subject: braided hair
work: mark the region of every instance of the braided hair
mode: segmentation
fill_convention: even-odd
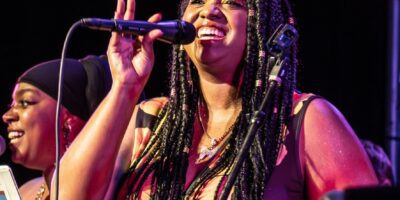
[[[242,110],[236,120],[226,146],[216,164],[200,173],[185,191],[184,187],[188,165],[189,150],[192,144],[195,116],[198,100],[200,95],[199,82],[199,77],[194,65],[189,59],[182,47],[178,45],[173,46],[172,53],[172,62],[169,69],[170,77],[170,96],[167,104],[160,113],[153,129],[153,135],[141,156],[133,163],[130,169],[130,175],[134,176],[131,180],[131,197],[138,197],[145,181],[149,174],[153,173],[151,184],[151,198],[156,199],[178,199],[195,194],[201,185],[210,178],[219,173],[227,175],[239,150],[242,145],[249,126],[248,115],[260,106],[262,99],[269,87],[268,77],[271,70],[267,64],[268,53],[266,47],[268,38],[280,24],[294,21],[291,9],[288,0],[246,0],[247,15],[247,29],[246,50],[242,61],[243,73],[243,82],[240,89],[242,100]],[[255,141],[250,149],[249,156],[241,167],[235,183],[233,197],[237,199],[262,199],[264,190],[274,168],[279,150],[283,141],[284,129],[288,122],[292,107],[292,98],[295,87],[297,58],[296,60],[296,44],[289,51],[289,60],[286,75],[280,87],[275,93],[270,107],[266,113],[266,119],[257,131]],[[190,0],[182,0],[180,10],[182,15]],[[218,192],[225,186],[222,178],[215,192],[216,199]]]

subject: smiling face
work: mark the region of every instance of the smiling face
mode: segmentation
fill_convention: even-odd
[[[241,61],[244,52],[246,40],[247,12],[245,5],[245,0],[190,0],[183,15],[183,20],[190,22],[196,27],[197,33],[194,42],[184,46],[186,52],[197,67],[201,66],[213,73],[221,73],[233,72],[228,74],[232,75]]]
[[[55,127],[56,101],[41,90],[27,83],[18,83],[15,87],[12,97],[13,100],[10,108],[3,116],[3,121],[8,124],[8,137],[10,140],[10,147],[12,154],[12,158],[13,162],[21,164],[29,168],[43,170],[53,165],[55,161]],[[62,113],[66,113],[66,111],[63,107]]]

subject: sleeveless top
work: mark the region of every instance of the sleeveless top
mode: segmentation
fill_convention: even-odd
[[[299,139],[305,113],[307,107],[313,99],[322,98],[312,94],[302,94],[294,93],[293,98],[294,106],[284,142],[279,153],[276,166],[273,171],[271,177],[266,186],[263,199],[274,200],[292,200],[305,199],[305,180],[301,165],[299,152]],[[147,102],[142,102],[139,107],[137,117],[135,132],[135,139],[131,161],[131,165],[136,160],[145,147],[150,137],[152,128],[162,107],[166,104],[168,98],[157,98],[148,103],[151,105],[146,105]],[[138,197],[129,196],[132,184],[127,176],[123,177],[117,190],[117,199],[149,199],[149,194],[143,191],[150,189],[151,176],[150,174],[142,188],[142,194]],[[221,177],[213,177],[207,182],[196,192],[196,196],[188,198],[191,199],[213,199],[216,187],[223,176],[221,173],[216,175]]]
[[[303,121],[306,110],[312,100],[321,97],[310,94],[302,94],[304,95],[295,94],[293,100],[294,104],[291,119],[288,125],[288,132],[284,142],[284,144],[280,154],[287,154],[282,159],[282,155],[277,156],[283,160],[276,166],[267,185],[264,195],[264,199],[273,200],[291,200],[306,199],[305,188],[305,181],[300,159],[299,143],[300,133],[302,129]]]

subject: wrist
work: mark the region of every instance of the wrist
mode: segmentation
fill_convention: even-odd
[[[136,101],[139,97],[144,87],[142,85],[136,84],[129,84],[123,83],[116,81],[114,81],[111,88],[110,92],[115,94],[116,95],[120,98],[121,98],[125,97],[131,99],[129,100],[134,100]]]

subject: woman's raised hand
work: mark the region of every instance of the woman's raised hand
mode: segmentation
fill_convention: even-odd
[[[109,44],[107,52],[114,84],[120,84],[123,86],[133,86],[139,93],[143,88],[147,81],[153,67],[154,61],[154,57],[153,42],[163,34],[160,30],[154,30],[143,36],[134,37],[130,34],[113,32]],[[134,20],[135,8],[136,0],[127,0],[127,4],[124,0],[118,0],[117,7],[114,18],[117,19],[130,20]],[[161,20],[161,14],[156,14],[149,18],[148,22],[157,22]]]

